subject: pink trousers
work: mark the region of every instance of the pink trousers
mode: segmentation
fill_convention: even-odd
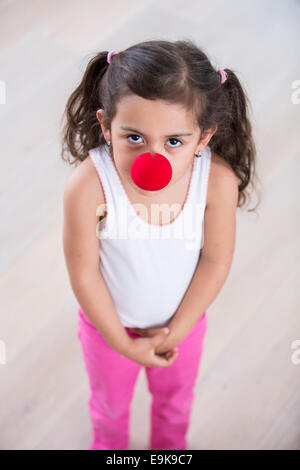
[[[93,433],[93,440],[88,450],[128,450],[130,408],[136,381],[141,368],[145,368],[148,388],[152,396],[151,409],[151,431],[150,450],[156,450],[168,449],[187,450],[187,444],[186,435],[188,430],[192,406],[194,398],[194,387],[198,374],[207,324],[206,311],[200,318],[189,333],[178,345],[178,354],[173,364],[167,368],[151,367],[146,367],[120,354],[111,347],[78,306],[78,335],[82,348],[85,366],[89,380],[90,392],[88,404]],[[140,337],[128,327],[124,327],[131,338]]]

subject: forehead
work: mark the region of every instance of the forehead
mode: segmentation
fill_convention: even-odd
[[[193,114],[180,104],[169,103],[161,100],[150,100],[142,98],[136,95],[130,95],[121,99],[117,105],[117,112],[115,118],[116,124],[127,126],[146,129],[159,127],[160,131],[177,130],[189,132],[194,132],[197,128],[195,123]]]

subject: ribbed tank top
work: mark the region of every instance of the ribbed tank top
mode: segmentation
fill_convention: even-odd
[[[148,223],[138,215],[139,205],[132,205],[124,188],[114,162],[106,146],[100,146],[90,150],[89,154],[97,171],[105,197],[106,217],[98,224],[97,235],[99,242],[99,267],[110,293],[121,322],[123,326],[141,328],[164,326],[175,313],[181,302],[193,276],[204,241],[203,232],[204,213],[206,205],[207,188],[211,161],[211,151],[209,145],[203,150],[201,158],[194,157],[192,170],[185,202],[179,213],[171,223],[161,225]]]

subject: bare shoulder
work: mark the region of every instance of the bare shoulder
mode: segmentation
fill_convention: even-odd
[[[211,156],[211,162],[209,178],[208,182],[207,195],[207,206],[211,205],[215,201],[220,204],[220,197],[225,203],[224,199],[230,199],[237,202],[238,194],[238,179],[235,173],[228,162],[218,155],[212,151]]]
[[[72,170],[65,183],[63,198],[63,244],[65,257],[72,284],[85,279],[89,279],[99,271],[98,263],[99,245],[99,239],[97,230],[99,221],[99,211],[102,211],[105,207],[103,196],[97,173],[89,156]]]
[[[83,208],[87,204],[97,207],[100,205],[105,203],[105,197],[98,173],[90,156],[89,156],[84,160],[76,167],[75,167],[66,180],[64,188],[64,198],[71,198],[79,204],[78,209]]]
[[[204,242],[201,257],[211,263],[228,268],[230,267],[233,257],[235,241],[236,221],[236,212],[238,200],[238,179],[228,163],[224,161],[221,157],[212,153],[210,172],[207,193],[207,201],[204,218]]]
[[[101,184],[99,182],[99,177],[96,169],[92,160],[90,156],[89,156],[84,160],[76,167],[73,170],[69,175],[65,183],[65,190],[71,190],[80,192],[87,191],[89,194],[94,193],[95,197],[101,200],[104,199],[104,196]]]

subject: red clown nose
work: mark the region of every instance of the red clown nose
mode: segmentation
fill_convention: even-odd
[[[151,191],[157,191],[167,186],[171,179],[172,175],[172,168],[167,158],[157,152],[152,158],[151,152],[147,152],[140,155],[134,160],[131,166],[131,178],[138,187],[144,190]]]

